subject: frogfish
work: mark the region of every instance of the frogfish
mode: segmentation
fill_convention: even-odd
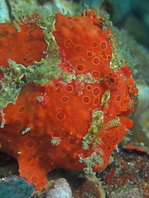
[[[75,16],[71,16],[57,12],[44,18],[41,13],[34,13],[26,18],[21,17],[19,21],[0,23],[0,133],[0,151],[8,154],[16,159],[19,165],[19,174],[27,179],[29,183],[33,183],[39,190],[45,189],[47,184],[47,173],[53,169],[60,168],[75,170],[80,170],[97,172],[107,167],[109,163],[109,158],[129,129],[133,126],[133,121],[127,116],[134,111],[134,96],[138,93],[132,74],[132,65],[128,65],[127,61],[124,56],[119,55],[121,51],[113,27],[109,21],[98,13],[91,10],[86,10],[81,15]]]

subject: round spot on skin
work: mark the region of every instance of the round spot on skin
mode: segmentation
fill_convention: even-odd
[[[30,36],[35,30],[32,28],[27,31],[27,35]]]
[[[106,60],[107,60],[107,56],[106,55],[102,55],[103,59]]]
[[[0,37],[5,37],[7,35],[6,32],[1,32],[0,35]]]
[[[84,96],[86,97],[83,97],[83,102],[87,104],[88,103],[90,102],[90,98],[88,96]]]
[[[119,95],[115,97],[115,99],[118,103],[121,99],[121,98]]]
[[[20,119],[18,119],[14,121],[13,124],[14,127],[19,128],[22,126],[22,123]]]
[[[66,131],[62,131],[61,134],[62,139],[63,138],[67,138],[69,135],[70,134]]]
[[[32,176],[34,177],[30,177],[32,178],[30,179],[32,183],[35,183],[33,184],[37,183],[38,180],[36,176]]]
[[[100,92],[100,89],[98,88],[94,88],[93,93],[94,96],[98,96]]]
[[[93,55],[93,54],[90,50],[87,54],[88,57],[92,57]]]
[[[92,46],[95,48],[98,47],[98,43],[97,42],[93,42]]]
[[[100,47],[103,51],[104,50],[107,48],[107,42],[103,41],[100,43]]]
[[[69,84],[66,88],[67,93],[68,92],[72,92],[73,91],[73,87],[70,85]]]
[[[39,157],[38,158],[39,161],[43,161],[44,159],[45,158],[41,156]]]
[[[29,55],[29,52],[27,51],[23,54],[28,55]]]
[[[96,98],[94,101],[94,103],[96,106],[99,102],[99,99]]]
[[[112,140],[113,145],[114,144],[118,143],[119,139],[120,138],[116,137]]]
[[[78,53],[82,53],[84,51],[84,47],[81,45],[79,45],[75,47],[75,52]]]
[[[98,71],[93,71],[92,75],[93,75],[94,78],[99,78],[100,75]]]
[[[108,55],[108,60],[111,60],[112,56],[111,58],[111,55]]]
[[[123,109],[124,106],[124,103],[122,102],[121,101],[120,105]]]
[[[89,91],[92,90],[92,86],[90,85],[89,85],[85,88]]]
[[[77,65],[77,67],[76,67],[78,71],[83,71],[84,70],[84,66],[82,65]]]
[[[27,143],[26,141],[26,147],[31,148],[35,145],[34,144],[32,141],[28,141]]]
[[[18,110],[21,114],[25,109],[25,108],[26,107],[22,106],[18,108]]]
[[[110,151],[112,147],[111,146],[107,146],[106,149]]]
[[[105,137],[105,136],[101,138],[101,141],[105,144],[107,144],[109,139],[107,138],[109,137]]]
[[[69,97],[65,96],[63,97],[62,97],[61,101],[65,103],[67,103],[69,101]]]
[[[28,170],[27,173],[27,175],[31,175],[30,176],[34,174],[35,173],[31,170]]]
[[[28,162],[32,160],[32,157],[28,157],[27,159],[26,157],[26,161],[28,161]]]
[[[67,47],[71,47],[73,44],[72,40],[69,39],[65,41],[65,46]]]
[[[97,57],[96,56],[93,60],[93,64],[98,65],[100,63],[100,59]]]
[[[36,129],[34,132],[35,135],[40,136],[41,136],[43,132],[42,129]]]
[[[57,114],[57,119],[59,120],[63,120],[65,116],[63,112],[61,112]]]
[[[68,140],[69,144],[74,145],[76,142],[74,138],[71,138]]]

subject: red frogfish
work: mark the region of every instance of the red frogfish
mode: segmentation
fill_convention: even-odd
[[[47,173],[56,168],[62,168],[76,170],[94,171],[94,172],[102,170],[109,164],[109,157],[126,134],[129,128],[133,127],[133,121],[126,117],[134,110],[134,97],[137,93],[131,70],[126,63],[124,65],[118,53],[116,42],[112,28],[106,20],[94,11],[88,10],[80,16],[71,17],[60,13],[56,13],[46,27],[39,14],[33,15],[33,19],[21,19],[20,22],[12,22],[0,24],[0,92],[1,96],[0,101],[0,151],[4,152],[17,159],[19,166],[19,171],[21,176],[27,178],[28,182],[34,184],[36,188],[41,190],[45,188],[47,183]]]

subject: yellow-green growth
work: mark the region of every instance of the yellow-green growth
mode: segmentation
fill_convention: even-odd
[[[118,30],[116,27],[112,27],[112,31],[111,40],[113,48],[112,59],[110,63],[110,68],[114,70],[116,70],[126,65],[132,68],[134,68],[136,62],[132,57],[127,46],[126,40],[122,39],[123,38],[122,33],[123,35],[123,31]]]
[[[79,159],[80,163],[84,163],[86,166],[87,167],[83,169],[85,173],[90,174],[88,173],[93,173],[93,167],[99,167],[103,165],[102,152],[98,151],[100,152],[96,151],[98,152],[93,152],[90,157],[84,158],[85,157],[80,157]]]
[[[103,112],[98,110],[94,110],[92,114],[92,120],[91,125],[89,129],[87,134],[83,137],[83,149],[85,150],[89,149],[89,146],[90,144],[95,142],[96,140],[96,136],[99,134],[100,130],[99,128],[102,126],[103,122],[104,114]]]
[[[5,77],[1,79],[2,90],[1,88],[0,93],[0,112],[3,117],[4,118],[3,109],[5,107],[10,103],[15,103],[18,96],[22,88],[27,84],[31,82],[35,82],[38,85],[45,85],[52,80],[58,78],[60,74],[60,67],[58,67],[59,62],[60,64],[60,59],[58,51],[54,37],[53,38],[52,33],[54,26],[55,15],[44,8],[36,6],[29,6],[31,7],[26,7],[18,12],[16,16],[15,15],[16,23],[19,27],[19,23],[22,23],[22,20],[27,18],[31,18],[31,21],[35,21],[38,19],[33,17],[32,16],[34,13],[39,14],[38,18],[39,23],[38,24],[43,30],[44,31],[45,41],[47,44],[47,49],[45,53],[47,54],[46,58],[42,59],[38,62],[36,62],[28,67],[26,67],[21,64],[17,64],[15,61],[8,59],[9,67],[7,68],[0,66],[0,69]],[[2,126],[4,126],[4,120],[3,118],[3,121]]]

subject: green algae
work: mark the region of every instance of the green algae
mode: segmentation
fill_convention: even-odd
[[[50,141],[53,146],[55,146],[59,145],[62,140],[58,137],[52,137],[51,141]]]
[[[126,65],[133,69],[135,69],[134,68],[136,64],[136,59],[134,59],[131,55],[131,54],[127,45],[127,41],[123,39],[123,30],[119,30],[118,28],[114,27],[112,27],[112,35],[110,37],[113,49],[112,58],[111,62],[110,63],[110,68],[114,70],[116,70]]]
[[[92,114],[92,118],[91,125],[89,129],[87,134],[83,137],[83,142],[82,140],[83,148],[84,150],[88,150],[91,143],[95,142],[95,140],[96,142],[95,137],[100,133],[99,126],[100,128],[103,123],[104,114],[103,112],[98,110],[94,110]]]
[[[101,26],[102,31],[105,32],[109,30],[113,31],[111,32],[113,33],[108,35],[112,45],[112,58],[110,62],[110,68],[114,70],[115,71],[122,67],[126,65],[133,69],[134,69],[135,66],[137,62],[136,58],[133,58],[128,47],[126,36],[123,35],[126,33],[124,30],[119,30],[118,28],[114,27],[112,21],[110,21],[110,15],[105,11],[101,10],[94,8],[96,9],[94,9],[97,15],[97,19],[98,17],[100,19],[97,25],[99,25],[100,28]],[[85,5],[85,10],[83,11],[84,13],[90,10],[89,6],[87,5]]]
[[[4,76],[4,78],[0,79],[2,88],[0,90],[0,96],[1,94],[0,101],[0,112],[2,116],[2,122],[1,127],[3,127],[5,122],[4,120],[4,116],[3,109],[5,107],[10,103],[14,103],[14,102],[18,96],[19,93],[21,89],[25,84],[25,82],[21,79],[25,76],[24,75],[26,68],[22,65],[19,64],[16,66],[15,62],[11,60],[8,60],[8,62],[10,66],[10,68],[0,67],[0,69]]]
[[[94,173],[93,172],[93,167],[99,167],[103,165],[103,160],[101,156],[103,154],[99,152],[101,151],[95,151],[97,152],[93,152],[90,157],[85,157],[87,158],[81,157],[80,157],[79,161],[81,162],[79,163],[83,163],[87,166],[83,169],[86,174]]]
[[[105,108],[108,106],[108,102],[110,98],[110,90],[106,90],[102,96],[101,99],[101,106]]]
[[[16,9],[17,16],[16,14],[15,16],[15,11],[14,10],[15,20],[15,24],[17,24],[17,28],[20,32],[19,24],[24,22],[25,24],[25,21],[26,17],[31,19],[30,20],[30,22],[37,22],[37,18],[38,18],[38,25],[43,29],[45,41],[47,43],[46,58],[42,59],[38,62],[35,61],[34,64],[29,66],[30,67],[25,67],[24,65],[16,63],[15,61],[8,59],[9,67],[4,67],[0,66],[0,69],[4,77],[0,79],[0,82],[2,87],[0,90],[0,96],[1,94],[0,103],[0,112],[2,116],[2,122],[1,127],[4,127],[4,122],[5,124],[4,117],[3,108],[7,106],[10,103],[15,103],[18,96],[22,88],[27,84],[31,82],[33,82],[37,84],[38,85],[46,85],[46,84],[54,79],[58,78],[60,74],[60,67],[58,67],[59,62],[60,64],[60,59],[57,46],[54,38],[52,34],[54,27],[55,14],[51,13],[46,9],[39,6],[34,6],[30,8],[26,7],[18,13]],[[32,17],[35,12],[38,16],[39,17]],[[29,21],[26,22],[27,24]]]

